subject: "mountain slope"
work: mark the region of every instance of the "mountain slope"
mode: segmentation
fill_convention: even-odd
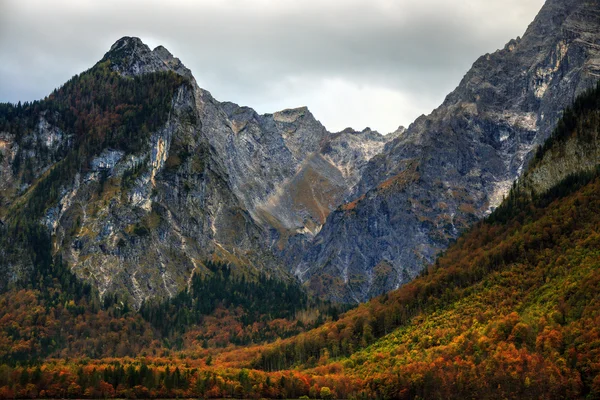
[[[575,165],[571,148],[582,148],[592,155],[600,146],[600,90],[600,85],[581,96],[565,114],[559,125],[507,199],[485,221],[478,223],[418,278],[397,290],[375,299],[343,315],[340,320],[264,349],[253,365],[269,370],[297,367],[309,374],[317,374],[335,368],[345,376],[364,380],[365,395],[374,398],[596,398],[600,393],[600,329],[600,235],[600,158],[596,158],[591,169],[582,164],[563,176],[557,175],[541,187],[532,177],[562,165]]]
[[[503,50],[480,57],[459,85],[431,115],[418,118],[403,135],[389,144],[383,152],[371,159],[355,189],[353,201],[332,213],[317,237],[306,248],[304,257],[296,264],[295,273],[318,292],[336,300],[359,302],[408,282],[462,231],[487,214],[498,205],[522,170],[532,151],[548,137],[563,109],[572,102],[576,95],[595,84],[600,75],[600,3],[596,1],[570,0],[548,0],[523,37],[509,42]],[[333,291],[322,291],[323,287],[334,287]]]

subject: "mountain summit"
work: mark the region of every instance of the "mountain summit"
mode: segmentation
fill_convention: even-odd
[[[174,57],[165,47],[159,46],[152,50],[137,37],[128,37],[126,36],[116,41],[100,62],[110,61],[112,70],[119,73],[124,76],[133,76],[148,73],[171,70],[192,80],[191,71],[184,66],[179,59]]]

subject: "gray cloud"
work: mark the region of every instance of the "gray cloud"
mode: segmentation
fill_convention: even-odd
[[[0,101],[34,100],[43,97],[72,76],[92,66],[118,38],[125,35],[138,36],[152,47],[161,44],[182,60],[193,72],[200,85],[213,93],[216,98],[251,106],[261,112],[272,112],[282,108],[307,105],[330,130],[340,130],[347,126],[358,128],[366,126],[388,132],[439,105],[447,93],[454,88],[477,57],[501,47],[510,39],[522,34],[541,6],[542,0],[310,0],[172,0],[167,2],[154,0],[72,0],[1,0],[0,12]]]

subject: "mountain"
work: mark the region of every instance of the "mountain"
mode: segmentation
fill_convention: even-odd
[[[125,293],[136,309],[149,297],[170,298],[191,284],[193,275],[212,275],[205,262],[225,262],[236,266],[234,273],[256,279],[262,272],[288,282],[298,277],[313,293],[335,301],[357,303],[408,283],[462,232],[496,208],[535,150],[549,135],[563,109],[599,78],[598,1],[549,0],[521,39],[510,41],[504,49],[481,57],[439,108],[387,136],[367,129],[331,133],[304,107],[260,115],[250,108],[218,100],[198,86],[190,70],[161,45],[152,50],[136,37],[120,38],[93,68],[75,77],[42,101],[20,105],[3,104],[0,113],[0,218],[7,232],[1,244],[0,291],[30,281],[36,272],[60,263],[97,289],[102,297],[108,293]]]
[[[241,324],[231,315],[243,307],[236,299],[251,303],[248,316],[256,308],[271,314],[283,302],[283,313],[290,312],[282,298],[298,296],[297,288],[283,295],[280,280],[261,280],[248,287],[243,281],[227,278],[232,270],[215,263],[206,263],[216,274],[206,280],[195,274],[191,289],[171,298],[169,308],[142,307],[141,314],[105,300],[103,308],[94,304],[94,297],[83,293],[65,298],[59,284],[39,290],[11,290],[0,297],[0,398],[225,398],[289,398],[466,399],[594,399],[600,397],[600,233],[600,158],[592,159],[600,147],[600,84],[584,93],[565,111],[551,137],[543,144],[502,203],[485,220],[478,222],[418,277],[402,287],[371,300],[311,330],[286,339],[272,341],[284,329],[298,330],[301,321],[290,327],[287,320],[271,319],[265,314],[253,324]],[[178,332],[186,317],[218,302],[224,284],[227,301],[234,301],[234,308],[217,310],[192,329]],[[241,347],[227,345],[237,330],[257,337],[265,333],[271,342]],[[163,330],[177,332],[173,337]]]
[[[212,275],[205,262],[220,261],[237,265],[236,274],[257,278],[262,272],[287,281],[293,280],[281,256],[292,236],[299,242],[317,233],[330,212],[340,205],[360,178],[363,167],[391,138],[372,131],[329,133],[305,107],[261,115],[249,108],[215,100],[209,92],[199,88],[189,69],[160,45],[152,51],[139,38],[125,37],[117,41],[94,67],[74,78],[42,101],[17,105],[5,104],[0,111],[0,219],[7,228],[0,249],[2,254],[0,290],[28,282],[40,271],[61,264],[98,290],[101,296],[120,292],[137,308],[149,297],[170,298],[192,283],[192,275]]]
[[[313,375],[337,370],[338,378],[331,385],[337,393],[362,392],[364,397],[409,399],[418,398],[548,398],[597,398],[600,394],[600,330],[600,275],[598,229],[600,222],[600,158],[596,156],[600,145],[600,87],[599,83],[594,90],[585,91],[565,112],[556,129],[537,154],[507,197],[491,215],[462,236],[432,265],[409,284],[370,301],[345,314],[337,321],[278,343],[266,346],[254,360],[254,367],[270,371],[292,368]],[[348,381],[355,382],[350,390]],[[588,161],[578,163],[582,157]]]
[[[600,33],[598,29],[600,18],[600,3],[596,1],[566,0],[548,0],[522,38],[510,41],[502,50],[480,57],[453,92],[448,95],[442,105],[429,115],[418,118],[408,129],[368,162],[348,202],[331,213],[319,234],[304,248],[303,257],[295,263],[294,272],[316,292],[338,301],[360,302],[409,282],[463,231],[497,207],[536,149],[550,134],[563,110],[576,96],[594,85],[600,76]]]

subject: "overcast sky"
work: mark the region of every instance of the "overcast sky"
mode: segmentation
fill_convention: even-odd
[[[74,75],[92,66],[122,36],[138,36],[152,48],[162,44],[191,69],[200,86],[208,90],[219,100],[251,106],[261,113],[306,105],[329,130],[337,131],[349,126],[359,130],[367,126],[385,133],[390,132],[438,106],[479,56],[503,47],[510,39],[523,34],[543,4],[542,0],[198,0],[0,0],[0,102],[41,99]]]

